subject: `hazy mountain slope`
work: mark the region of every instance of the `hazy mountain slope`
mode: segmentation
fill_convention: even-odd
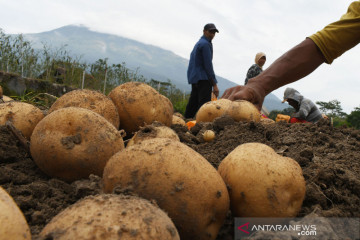
[[[114,35],[96,32],[92,31],[85,27],[80,26],[69,25],[51,31],[32,34],[25,34],[24,37],[28,40],[32,42],[34,48],[42,48],[45,42],[49,47],[58,48],[66,45],[66,49],[76,56],[81,56],[81,60],[91,63],[101,58],[108,58],[108,63],[121,63],[125,62],[127,67],[134,70],[137,70],[140,74],[149,79],[153,78],[161,81],[165,81],[169,80],[180,89],[189,92],[191,89],[187,82],[186,73],[188,63],[188,59],[183,58],[170,51],[151,45],[141,43],[141,42]],[[267,97],[264,105],[270,110],[277,109],[282,109],[280,100],[275,95],[271,94]],[[219,84],[218,85],[220,90],[224,90],[237,84],[221,77],[217,76]]]

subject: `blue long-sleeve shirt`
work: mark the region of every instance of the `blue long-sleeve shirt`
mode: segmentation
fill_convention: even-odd
[[[191,52],[189,64],[187,72],[188,82],[190,84],[194,84],[201,80],[207,80],[211,81],[211,84],[216,84],[217,82],[213,68],[212,60],[213,56],[213,51],[212,44],[210,40],[204,36],[202,36],[199,41],[195,45],[193,51]]]

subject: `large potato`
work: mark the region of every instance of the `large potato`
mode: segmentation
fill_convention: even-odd
[[[84,89],[82,90],[74,90],[65,94],[56,100],[49,110],[48,114],[61,108],[70,107],[79,107],[88,109],[97,113],[101,115],[111,123],[118,129],[120,122],[118,112],[115,105],[110,98],[99,92],[92,90]]]
[[[160,122],[167,126],[170,126],[172,122],[173,106],[169,99],[159,93],[153,88],[145,83],[135,82],[128,82],[117,87],[110,92],[109,96],[116,105],[121,120],[120,124],[120,128],[125,130],[129,135],[139,130],[140,127],[147,124],[151,124],[155,121]]]
[[[33,130],[40,120],[44,118],[43,112],[38,108],[30,104],[22,102],[17,102],[9,102],[0,104],[0,125],[5,125],[6,122],[9,121],[19,130],[20,130],[22,134],[25,138],[29,139],[32,134]]]
[[[238,100],[232,102],[231,106],[228,111],[228,115],[231,117],[236,121],[242,121],[249,122],[251,121],[258,122],[260,121],[260,117],[261,115],[257,108],[251,103],[245,100]]]
[[[231,101],[227,99],[218,99],[220,100],[210,101],[202,105],[198,111],[196,115],[196,122],[211,122],[216,118],[225,115],[228,111],[231,105],[232,105],[232,101]]]
[[[0,186],[0,240],[31,240],[31,235],[29,227],[25,218],[23,214],[11,196]]]
[[[144,127],[143,127],[137,132],[135,134],[130,140],[127,144],[127,147],[140,143],[145,140],[155,138],[165,138],[172,139],[172,140],[180,142],[180,140],[178,136],[175,131],[168,127],[162,125],[155,121],[152,125],[148,125]]]
[[[224,159],[219,166],[218,170],[225,182],[232,189],[229,193],[230,199],[231,210],[234,216],[239,217],[295,217],[301,208],[305,193],[305,181],[302,173],[302,169],[296,161],[290,158],[280,156],[270,147],[264,144],[258,143],[247,143],[239,146],[230,153]]]
[[[61,212],[50,221],[41,232],[40,236],[47,239],[62,240],[89,240],[118,239],[126,240],[131,239],[175,240],[180,239],[177,231],[171,219],[160,209],[152,204],[147,200],[132,196],[128,196],[108,194],[90,196],[85,198],[72,205]]]
[[[111,157],[106,166],[103,173],[104,191],[110,194],[114,188],[119,189],[131,189],[141,197],[148,199],[154,199],[158,202],[159,207],[166,211],[175,224],[179,232],[181,239],[215,239],[228,211],[229,205],[229,199],[226,185],[214,167],[204,158],[185,144],[164,138],[154,138],[156,139],[145,140],[140,144],[136,144],[118,153]]]
[[[72,181],[83,178],[87,178],[91,174],[102,176],[103,169],[108,159],[117,152],[125,148],[122,137],[120,133],[113,125],[100,115],[87,109],[75,107],[66,107],[53,112],[40,121],[34,130],[30,143],[30,148],[31,154],[35,162],[40,169],[50,176],[57,177],[66,181]]]

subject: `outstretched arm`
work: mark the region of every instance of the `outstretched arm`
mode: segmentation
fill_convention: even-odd
[[[306,76],[315,70],[320,65],[325,62],[325,58],[316,45],[311,39],[308,38],[281,56],[270,66],[266,70],[256,77],[249,80],[248,84],[245,86],[237,86],[226,90],[223,95],[222,98],[233,100],[237,100],[241,99],[249,101],[256,105],[260,110],[265,97],[265,96],[274,90],[289,83],[294,82]]]

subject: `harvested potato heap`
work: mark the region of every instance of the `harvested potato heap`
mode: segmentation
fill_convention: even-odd
[[[118,129],[120,122],[118,112],[115,105],[110,98],[99,92],[92,90],[84,89],[82,90],[75,90],[67,93],[62,96],[56,100],[54,104],[50,108],[48,113],[50,113],[61,108],[70,107],[79,107],[88,109],[97,113],[101,115],[111,123]]]
[[[0,186],[0,240],[31,240],[31,235],[29,227],[23,214],[11,196]]]
[[[226,185],[214,167],[204,158],[185,144],[164,138],[154,138],[156,139],[145,140],[140,144],[136,144],[121,151],[111,157],[105,167],[103,176],[104,188],[104,192],[111,193],[115,188],[118,190],[132,190],[133,192],[146,199],[154,199],[162,210],[167,212],[169,216],[173,221],[179,232],[181,239],[215,239],[229,209],[229,199]]]
[[[40,234],[40,236],[47,239],[62,240],[74,239],[81,240],[90,239],[94,240],[113,239],[121,239],[125,240],[130,239],[176,240],[180,239],[177,231],[172,221],[162,210],[155,206],[147,200],[132,196],[128,196],[108,194],[89,196],[81,200],[62,211],[47,224]]]
[[[225,99],[219,99],[219,100],[208,102],[201,106],[196,115],[196,122],[212,122],[215,118],[220,117],[224,115],[228,115],[236,121],[244,121],[248,122],[252,121],[259,122],[260,120],[260,113],[256,107],[251,103],[247,101],[243,100],[232,101]]]
[[[172,122],[173,106],[169,99],[159,93],[153,88],[145,83],[135,82],[128,82],[117,87],[110,92],[109,96],[117,107],[120,118],[120,128],[125,130],[130,135],[135,132],[138,131],[141,126],[145,126],[146,124],[150,124],[156,121],[160,122],[167,126],[170,126]]]
[[[120,132],[107,120],[98,114],[87,109],[75,107],[67,107],[55,111],[48,115],[38,123],[34,130],[30,143],[30,148],[31,154],[35,162],[40,169],[50,176],[59,178],[68,181],[72,181],[87,177],[91,174],[102,176],[103,169],[108,159],[117,152],[124,149],[124,143]]]
[[[127,147],[140,143],[145,140],[155,138],[165,138],[172,139],[172,140],[180,142],[180,140],[178,136],[175,131],[168,127],[163,125],[162,124],[158,122],[154,122],[153,124],[145,126],[146,127],[141,127],[139,131],[135,133],[135,134],[130,140],[127,144]]]
[[[302,173],[302,169],[296,161],[290,158],[280,156],[270,147],[264,144],[258,143],[247,143],[239,146],[230,153],[224,159],[219,166],[218,170],[225,182],[231,189],[229,193],[230,199],[231,210],[234,216],[239,217],[295,217],[301,208],[305,193],[305,181]]]
[[[5,125],[7,121],[10,121],[17,129],[21,131],[22,135],[29,140],[35,127],[38,123],[38,122],[44,118],[43,112],[38,108],[30,104],[22,102],[8,102],[0,104],[0,125]]]

